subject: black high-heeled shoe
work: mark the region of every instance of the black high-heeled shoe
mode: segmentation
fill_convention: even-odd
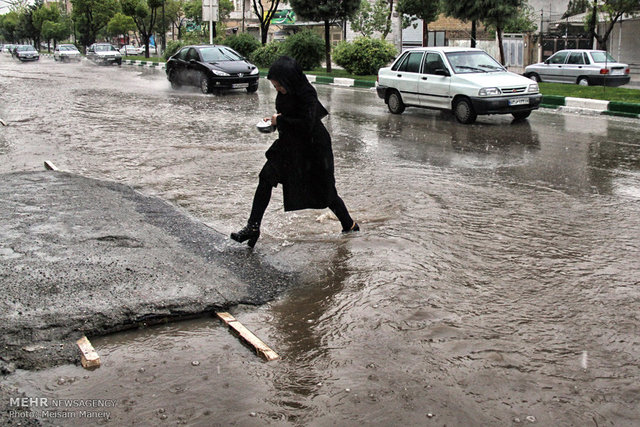
[[[254,247],[260,235],[260,228],[258,224],[247,223],[247,225],[238,232],[231,233],[231,239],[241,243],[248,240],[247,245],[252,248]]]
[[[345,234],[353,232],[356,232],[360,231],[360,228],[357,222],[354,221],[352,226],[350,229],[346,229],[342,230],[342,233]]]

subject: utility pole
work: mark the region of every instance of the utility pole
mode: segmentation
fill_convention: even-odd
[[[165,13],[165,0],[163,0],[162,7],[162,45],[161,47],[163,54],[166,49],[166,34]]]

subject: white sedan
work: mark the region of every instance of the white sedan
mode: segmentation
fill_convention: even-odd
[[[132,45],[125,45],[119,49],[119,52],[123,55],[127,56],[128,55],[140,55],[144,53],[144,49],[140,47],[136,47]]]
[[[405,50],[394,62],[391,67],[381,68],[378,73],[377,93],[386,103],[390,112],[400,114],[408,106],[447,110],[452,111],[459,122],[467,124],[473,123],[478,115],[499,114],[511,114],[518,120],[527,118],[533,110],[538,108],[542,98],[537,84],[522,76],[508,71],[497,61],[481,49],[448,47],[423,47]]]

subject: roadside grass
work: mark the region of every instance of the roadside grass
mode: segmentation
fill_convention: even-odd
[[[543,95],[554,95],[566,97],[584,98],[610,101],[614,101],[640,104],[640,90],[621,87],[589,86],[582,86],[569,84],[555,83],[539,83],[540,90]]]
[[[326,69],[322,67],[316,68],[304,72],[307,74],[323,76],[343,78],[349,78],[357,80],[368,81],[376,82],[377,76],[375,75],[353,75],[349,73],[343,69],[332,69],[331,73],[326,72]]]
[[[123,61],[124,60],[132,60],[139,61],[154,62],[158,63],[159,62],[165,62],[164,58],[155,56],[151,56],[148,58],[143,57],[145,56],[134,56],[130,55],[128,56],[122,56]]]

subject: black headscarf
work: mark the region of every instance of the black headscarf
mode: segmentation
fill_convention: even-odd
[[[289,94],[298,95],[306,90],[311,89],[315,92],[315,90],[308,80],[302,69],[295,59],[287,56],[282,56],[273,63],[268,72],[267,79],[278,81],[286,90]]]

